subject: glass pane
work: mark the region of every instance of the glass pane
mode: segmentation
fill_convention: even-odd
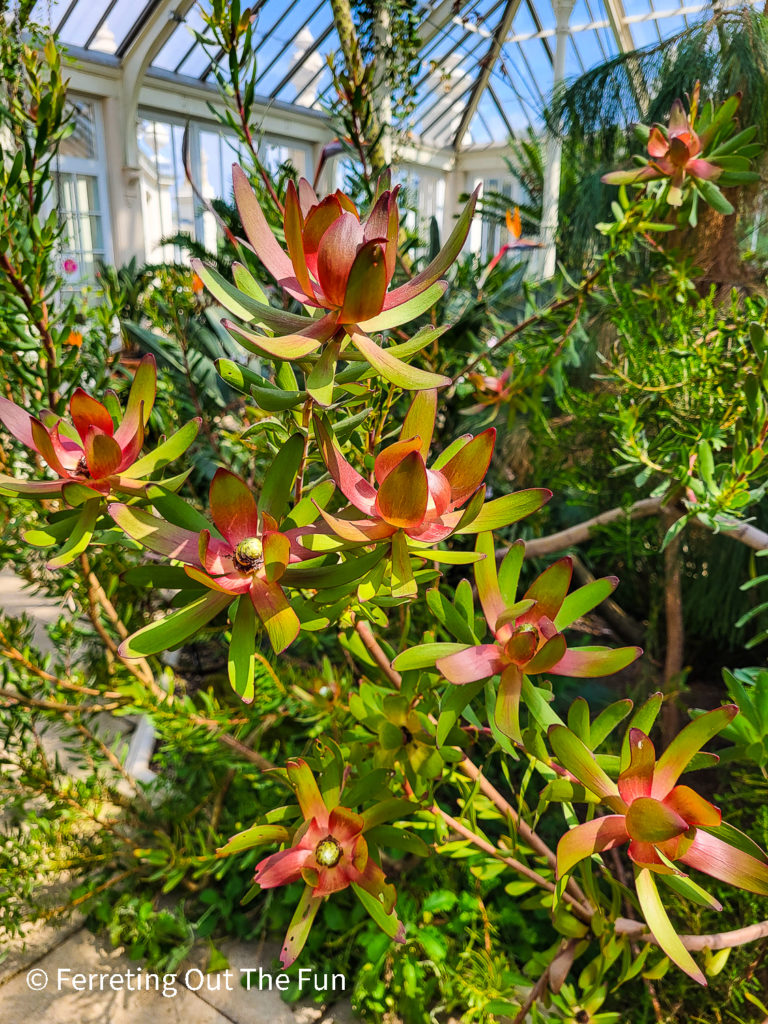
[[[161,239],[181,230],[194,234],[194,197],[184,174],[181,152],[184,129],[178,125],[141,119],[139,126],[138,137],[141,173],[141,190],[146,242],[146,257],[150,262],[180,259],[180,253],[173,245],[160,245]]]
[[[98,216],[82,217],[80,221],[81,235],[81,245],[83,249],[92,250],[103,250],[103,243],[101,217]]]
[[[218,132],[200,131],[199,136],[200,158],[201,162],[200,173],[200,187],[204,196],[208,198],[224,198],[224,180],[222,164],[222,139]]]
[[[194,237],[194,214],[195,198],[185,172],[182,156],[184,128],[179,125],[173,125],[173,134],[174,183],[176,195],[176,230],[189,233]]]
[[[298,173],[303,176],[307,176],[307,163],[306,152],[303,148],[290,146],[279,142],[265,139],[262,144],[261,154],[267,168],[274,174],[280,165],[286,162],[290,162]]]
[[[107,5],[103,0],[97,3],[89,2],[89,0],[79,0],[69,16],[61,27],[60,35],[63,42],[78,46],[84,47],[101,20]],[[102,26],[102,31],[107,27]]]
[[[97,178],[91,175],[68,173],[58,175],[58,204],[62,227],[61,242],[61,267],[67,291],[95,282],[95,273],[104,260],[104,235],[102,218],[99,213],[100,201]]]
[[[78,212],[82,215],[88,213],[99,213],[98,200],[98,188],[96,178],[91,176],[81,175],[77,175],[77,206]]]
[[[61,157],[73,157],[87,159],[96,159],[95,119],[93,105],[85,101],[75,100],[70,103],[74,113],[73,122],[75,130],[61,143],[60,152]]]
[[[194,31],[202,32],[204,28],[204,22],[200,11],[195,7],[188,14],[184,23],[177,27],[152,62],[152,66],[169,71],[174,71],[195,43]],[[177,70],[181,73],[187,75],[195,73],[185,65]],[[198,46],[199,53],[205,52]]]
[[[66,215],[63,219],[64,229],[62,235],[62,246],[69,250],[79,249],[77,227],[77,223],[73,215]]]

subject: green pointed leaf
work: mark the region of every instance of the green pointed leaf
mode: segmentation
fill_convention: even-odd
[[[710,711],[691,722],[675,737],[661,756],[657,759],[652,794],[660,799],[664,798],[673,787],[693,756],[710,740],[729,724],[738,712],[738,706],[731,704]]]
[[[336,365],[339,357],[340,342],[332,340],[325,345],[318,359],[315,363],[306,379],[306,390],[319,405],[326,407],[332,403]]]
[[[280,956],[283,967],[288,968],[293,964],[301,952],[306,942],[318,911],[323,902],[323,897],[312,897],[312,887],[306,885],[288,928]]]
[[[658,877],[661,882],[680,896],[702,906],[718,911],[723,909],[722,904],[713,896],[687,876],[679,874],[663,874],[659,873]],[[678,866],[664,859],[668,866],[672,866],[678,871]]]
[[[245,322],[252,322],[282,334],[297,334],[309,327],[313,322],[311,318],[287,312],[281,309],[260,303],[244,292],[239,290],[227,281],[214,269],[195,259],[189,262],[211,293],[223,307]]]
[[[590,726],[590,744],[593,750],[600,746],[617,725],[626,718],[633,708],[633,701],[627,698],[613,703],[601,711]]]
[[[238,262],[234,262],[231,267],[235,285],[239,291],[244,293],[261,304],[264,305],[268,304],[268,297],[261,286],[244,265]]]
[[[249,392],[260,409],[267,412],[280,412],[296,408],[306,400],[306,391],[282,391],[266,384],[262,386],[252,385]]]
[[[418,587],[414,578],[406,536],[401,529],[392,536],[391,549],[392,597],[405,598],[415,597],[418,592]]]
[[[539,510],[552,497],[552,492],[546,489],[534,488],[506,495],[485,503],[476,519],[471,523],[457,529],[456,534],[471,534],[499,529],[509,525]]]
[[[412,401],[404,420],[399,437],[402,442],[418,436],[421,441],[420,451],[422,458],[426,461],[428,456],[434,431],[437,403],[437,393],[433,391],[423,391],[416,394]]]
[[[706,984],[704,975],[683,945],[672,924],[661,901],[652,872],[646,868],[635,868],[635,881],[638,898],[643,915],[656,941],[669,958],[688,975],[701,984]]]
[[[199,582],[190,578],[181,566],[167,566],[155,563],[133,567],[122,574],[121,579],[134,586],[141,587],[150,587],[155,589],[180,590],[199,590],[204,589]]]
[[[649,735],[659,713],[663,699],[661,691],[651,695],[643,705],[636,709],[629,722],[624,736],[620,758],[620,768],[622,772],[630,765],[630,749],[629,738],[631,730],[637,729]]]
[[[561,764],[577,778],[580,782],[597,795],[602,796],[612,809],[618,803],[624,806],[619,796],[618,787],[600,767],[589,749],[577,736],[563,725],[552,725],[548,731],[550,745]]]
[[[164,467],[184,453],[195,439],[199,431],[200,425],[200,419],[193,419],[178,430],[149,453],[122,472],[121,475],[133,480],[144,477]]]
[[[121,655],[127,658],[142,658],[174,648],[193,635],[232,602],[233,595],[212,591],[188,605],[173,613],[142,628],[122,643],[119,648]]]
[[[612,594],[619,582],[617,577],[605,577],[591,582],[579,588],[566,596],[560,609],[554,621],[555,629],[561,631],[596,607],[604,600]]]
[[[176,495],[168,492],[164,487],[158,484],[149,486],[147,490],[147,497],[163,519],[176,526],[199,533],[203,529],[212,530],[211,523],[198,510]]]
[[[505,605],[512,607],[516,602],[516,596],[521,569],[525,554],[525,544],[521,539],[513,543],[505,555],[499,567],[498,578],[499,586]]]
[[[35,547],[44,548],[60,543],[69,537],[82,513],[66,513],[63,517],[58,517],[36,528],[24,531],[22,535],[25,542]]]
[[[413,555],[420,557],[439,564],[462,565],[473,564],[480,560],[481,556],[474,552],[437,549],[426,546],[422,546],[409,540],[409,547]]]
[[[734,214],[734,207],[726,198],[716,184],[712,181],[701,179],[696,179],[696,187],[709,206],[717,212],[726,215]]]
[[[400,360],[389,351],[382,348],[365,335],[355,332],[351,335],[353,342],[375,370],[388,381],[406,390],[417,390],[446,387],[452,382],[450,378],[418,369]]]
[[[355,583],[387,554],[386,545],[378,545],[374,551],[361,554],[346,553],[345,561],[337,564],[313,567],[297,565],[289,567],[280,581],[299,588],[308,587],[315,589],[324,589]]]
[[[295,478],[299,468],[304,450],[304,435],[295,432],[280,448],[265,474],[258,503],[261,512],[265,512],[280,521],[287,508]]]
[[[533,685],[529,677],[524,675],[522,686],[522,699],[531,715],[541,729],[546,730],[555,725],[564,726],[563,722],[545,698],[541,689]]]
[[[363,830],[364,834],[370,829],[395,820],[399,820],[408,817],[419,809],[419,805],[413,801],[402,798],[388,798],[361,812],[364,823]]]
[[[283,826],[275,825],[255,825],[250,828],[231,837],[226,844],[216,850],[216,858],[223,857],[262,845],[286,842],[290,837],[290,831]]]
[[[593,750],[594,745],[591,741],[590,730],[590,714],[589,705],[583,697],[577,697],[572,703],[568,711],[567,718],[568,728],[583,740],[586,746]]]
[[[230,619],[232,623],[232,631],[228,654],[228,675],[232,688],[245,703],[251,703],[254,698],[254,677],[257,624],[255,611],[249,596],[245,594],[240,596],[230,611]]]
[[[372,895],[360,886],[353,882],[351,886],[355,894],[365,909],[378,926],[392,939],[399,942],[405,942],[405,934],[403,926],[400,922],[394,910],[388,913],[376,897]]]
[[[435,616],[460,643],[468,645],[474,645],[479,642],[464,618],[460,615],[449,601],[437,589],[431,589],[426,592],[426,600],[429,608]]]
[[[98,497],[86,501],[65,543],[55,556],[48,561],[47,566],[51,569],[57,569],[69,564],[79,555],[86,550],[92,538],[95,527],[102,505],[102,499]]]
[[[428,311],[445,293],[447,283],[440,281],[430,286],[427,290],[405,302],[383,312],[359,325],[362,330],[367,334],[389,330],[411,321]]]
[[[440,454],[434,461],[430,469],[437,471],[441,469],[463,448],[468,444],[471,439],[471,435],[467,434],[456,439],[445,449]]]
[[[249,396],[251,386],[270,387],[270,382],[260,374],[255,372],[246,366],[227,358],[220,358],[214,361],[216,368],[223,381],[236,390]],[[280,389],[275,388],[277,392],[282,393]]]
[[[428,857],[431,849],[418,836],[407,830],[388,825],[380,825],[366,833],[366,839],[373,843],[378,847],[384,847],[390,849],[395,849],[422,857]]]
[[[436,735],[436,742],[439,748],[443,746],[465,709],[478,694],[482,692],[485,686],[485,679],[460,686],[449,686],[441,702]],[[442,647],[454,647],[460,645],[431,645]],[[453,652],[444,652],[441,656]]]
[[[441,658],[467,649],[468,644],[444,642],[446,643],[430,643],[411,648],[399,654],[392,662],[392,667],[398,671],[403,672],[417,669],[434,668],[435,662]]]

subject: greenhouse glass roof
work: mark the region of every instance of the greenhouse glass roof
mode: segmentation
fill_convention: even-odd
[[[540,125],[540,112],[552,88],[556,22],[552,0],[429,0],[416,4],[422,47],[412,128],[416,141],[435,147],[484,147],[505,142],[510,135]],[[160,23],[166,37],[151,61],[149,72],[206,85],[211,79],[211,63],[192,33],[203,25],[199,8],[209,6],[209,0],[193,5],[181,0],[44,0],[38,0],[33,19],[51,25],[63,41],[81,55],[109,63],[123,60],[146,25],[167,7],[167,14]],[[329,0],[255,0],[255,34],[259,72],[255,92],[264,100],[320,111],[333,99],[326,55],[340,48]],[[570,19],[565,76],[574,76],[621,52],[649,45],[671,36],[725,4],[689,3],[684,0],[576,0]],[[493,49],[494,35],[506,24],[510,24],[500,48]],[[466,107],[475,108],[466,131],[459,130]],[[489,62],[492,68],[481,91],[474,86]]]

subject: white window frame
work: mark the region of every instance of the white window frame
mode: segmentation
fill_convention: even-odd
[[[110,198],[107,174],[107,161],[104,131],[102,97],[85,94],[73,93],[70,98],[74,101],[81,101],[90,105],[94,115],[93,127],[94,131],[95,157],[86,158],[58,155],[53,169],[56,174],[69,174],[89,176],[95,178],[97,183],[105,265],[114,265],[114,252],[112,240],[110,208]],[[59,205],[58,182],[52,192],[52,199]]]
[[[184,128],[189,122],[189,152],[195,183],[199,185],[201,178],[201,157],[200,132],[218,133],[224,142],[234,142],[237,137],[234,132],[228,130],[217,121],[198,119],[194,120],[164,112],[151,107],[140,107],[138,111],[137,126],[139,121],[146,121],[178,126]],[[262,147],[269,145],[284,146],[288,148],[305,152],[305,174],[312,176],[314,164],[314,144],[302,140],[270,132],[263,134],[259,141],[260,156]],[[195,196],[194,231],[196,240],[204,239],[202,213],[199,207],[199,202]],[[236,149],[232,148],[232,163],[236,158]],[[145,223],[145,251],[147,243],[147,227]],[[221,198],[229,200],[229,191]],[[226,181],[226,166],[224,169]]]

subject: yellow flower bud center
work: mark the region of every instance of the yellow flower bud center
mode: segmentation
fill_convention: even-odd
[[[256,537],[243,539],[236,547],[233,558],[234,567],[239,571],[243,573],[254,573],[263,563],[263,546],[261,540]]]
[[[335,867],[340,861],[342,854],[342,850],[338,841],[331,836],[329,836],[319,842],[316,848],[315,854],[316,860],[319,866],[329,868]]]

